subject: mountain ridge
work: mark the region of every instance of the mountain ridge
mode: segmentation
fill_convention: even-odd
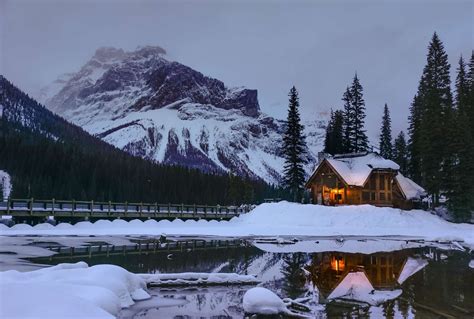
[[[129,52],[113,48],[99,48],[91,59],[77,72],[58,79],[55,83],[56,88],[42,97],[48,107],[92,134],[115,146],[128,152],[159,163],[197,168],[206,172],[229,172],[239,175],[263,180],[272,184],[280,184],[284,161],[281,151],[281,138],[285,123],[263,113],[260,108],[257,90],[242,88],[228,88],[222,81],[206,76],[200,72],[168,58],[163,48],[147,46]],[[313,163],[317,152],[321,149],[326,118],[306,123],[308,140],[308,160]],[[307,171],[313,168],[308,166]]]

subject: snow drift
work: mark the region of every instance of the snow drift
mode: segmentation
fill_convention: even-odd
[[[120,309],[133,305],[134,301],[147,299],[151,296],[145,291],[146,285],[144,280],[120,267],[112,265],[100,265],[89,267],[84,261],[73,264],[63,264],[29,272],[19,272],[15,270],[0,272],[0,318],[35,318],[39,316],[51,318],[69,318],[73,315],[80,315],[84,318],[113,318],[119,313]],[[32,304],[25,306],[25,301]]]
[[[250,212],[234,218],[229,221],[181,220],[177,219],[173,221],[164,220],[158,221],[151,219],[146,221],[134,220],[127,222],[123,220],[88,222],[81,222],[74,225],[60,224],[54,227],[46,227],[42,224],[32,227],[28,225],[21,224],[10,227],[0,226],[0,235],[125,235],[159,235],[163,233],[174,235],[191,235],[200,236],[204,235],[233,237],[250,236],[399,236],[436,241],[455,241],[462,242],[468,246],[474,246],[474,225],[468,224],[456,224],[448,222],[428,212],[420,210],[405,211],[400,209],[375,207],[370,205],[329,207],[317,205],[281,202],[261,204]]]

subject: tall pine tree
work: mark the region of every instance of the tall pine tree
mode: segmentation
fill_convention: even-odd
[[[474,178],[474,149],[472,141],[471,126],[474,124],[469,121],[469,106],[470,85],[464,61],[461,56],[459,63],[455,86],[456,90],[455,102],[456,108],[450,118],[449,128],[447,137],[449,144],[449,154],[445,161],[443,166],[444,172],[444,188],[448,197],[448,205],[450,209],[454,214],[455,219],[459,221],[468,221],[471,216],[471,210],[474,210],[474,188],[472,182]]]
[[[286,123],[286,129],[283,138],[283,153],[285,160],[284,170],[283,185],[289,192],[294,201],[300,201],[303,193],[305,178],[304,164],[307,164],[307,150],[305,141],[305,137],[303,133],[303,127],[300,122],[298,93],[294,85],[289,92],[289,104],[288,115]]]
[[[348,153],[353,152],[352,138],[351,138],[354,134],[354,115],[352,107],[352,100],[351,93],[349,87],[347,87],[342,99],[344,103],[343,108],[343,116],[344,114],[343,123],[343,145],[344,153]]]
[[[419,156],[419,161],[421,177],[421,182],[432,196],[434,205],[439,204],[439,195],[442,189],[443,171],[447,171],[444,165],[450,166],[449,161],[449,152],[446,136],[448,133],[449,124],[452,114],[452,97],[450,87],[450,80],[449,71],[450,67],[444,47],[437,34],[435,32],[430,43],[427,58],[427,63],[423,71],[417,94],[418,100],[412,112],[421,112],[416,116],[420,116],[418,126],[415,131],[418,139],[412,146],[411,162],[414,160],[413,155]]]
[[[408,135],[409,135],[408,150],[409,154],[408,155],[409,159],[408,163],[408,170],[407,172],[410,178],[420,185],[422,183],[420,146],[421,136],[420,137],[421,131],[420,127],[421,125],[421,106],[420,99],[416,94],[410,108],[409,122]]]
[[[466,108],[466,112],[468,115],[469,123],[471,123],[471,135],[474,139],[474,84],[474,51],[472,51],[469,66],[469,74],[468,78],[469,92],[468,103]],[[474,149],[474,141],[472,141],[472,146]]]
[[[331,111],[331,115],[330,120],[326,129],[326,135],[324,152],[330,154],[334,155],[335,154],[339,154],[344,152],[343,137],[343,123],[344,119],[343,112],[340,110],[334,111],[336,112]]]
[[[401,131],[394,141],[394,145],[392,154],[392,158],[400,167],[400,172],[403,174],[407,174],[408,168],[408,152],[407,145],[403,131]]]
[[[363,98],[363,89],[357,76],[357,74],[355,74],[352,85],[344,92],[342,100],[344,101],[343,137],[344,153],[361,152],[368,150],[368,139],[364,128],[365,118],[365,102]]]
[[[385,104],[384,109],[384,113],[382,119],[382,123],[380,137],[379,147],[381,156],[388,159],[392,159],[392,147],[391,124],[391,120],[389,110],[387,104]]]
[[[333,154],[332,152],[332,148],[334,144],[333,139],[334,113],[332,109],[331,110],[330,119],[326,128],[325,140],[324,145],[324,152],[329,154]]]
[[[353,114],[353,124],[354,130],[351,143],[353,147],[353,152],[362,152],[368,150],[368,139],[364,127],[366,114],[365,113],[365,102],[363,98],[363,88],[358,78],[357,74],[355,74],[352,85],[350,90],[352,101],[351,105]]]

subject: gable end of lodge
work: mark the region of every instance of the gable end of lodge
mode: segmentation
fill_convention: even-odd
[[[405,209],[413,209],[427,193],[423,188],[399,172],[399,166],[394,162],[384,158],[374,152],[359,153],[343,154],[331,156],[324,154],[305,186],[311,192],[311,201],[316,204],[329,205],[354,205],[369,204],[382,207],[395,207]]]

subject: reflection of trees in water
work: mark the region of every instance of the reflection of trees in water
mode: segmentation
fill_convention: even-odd
[[[370,318],[370,306],[355,307],[352,305],[347,305],[339,303],[330,303],[326,305],[326,312],[327,318]]]
[[[306,263],[306,256],[302,253],[295,253],[291,254],[285,254],[283,257],[283,263],[281,271],[285,279],[283,286],[283,290],[284,290],[287,296],[293,299],[301,296],[305,291],[306,277],[303,269]]]
[[[382,304],[384,317],[387,318],[394,318],[395,314],[395,302],[394,300],[390,300]]]
[[[468,266],[471,257],[468,254],[457,251],[442,251],[436,250],[431,252],[433,260],[420,274],[409,279],[404,287],[404,292],[402,296],[410,301],[410,303],[414,302],[432,307],[443,312],[450,313],[456,316],[466,317],[466,315],[456,311],[453,306],[460,307],[467,310],[474,311],[474,273]],[[440,256],[442,254],[447,255],[447,259],[443,260]]]

